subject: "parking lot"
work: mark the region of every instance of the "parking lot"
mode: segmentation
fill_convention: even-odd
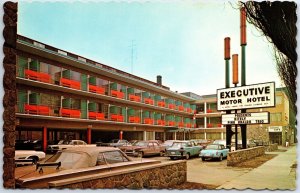
[[[187,181],[191,182],[195,182],[199,183],[216,185],[219,186],[240,176],[250,171],[252,169],[241,168],[227,167],[227,161],[226,159],[221,161],[215,160],[211,160],[203,161],[199,158],[194,157],[188,160],[187,161]],[[172,162],[169,157],[160,157],[156,156],[158,157],[149,157],[145,158],[135,157],[130,157],[136,160],[143,159],[152,159],[159,160],[163,162],[168,162],[168,161]]]

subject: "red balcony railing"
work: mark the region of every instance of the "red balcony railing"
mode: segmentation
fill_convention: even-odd
[[[115,90],[111,90],[111,96],[123,99],[124,97],[124,93],[120,91]]]
[[[140,96],[132,95],[134,94],[129,94],[129,100],[131,101],[140,102],[141,101],[141,97]]]
[[[60,111],[60,115],[63,117],[78,118],[80,118],[81,114],[81,111],[76,109],[71,109],[61,108]]]
[[[88,115],[89,115],[89,119],[104,120],[105,118],[104,117],[104,113],[96,112],[89,112]]]
[[[129,122],[132,123],[140,123],[140,117],[132,116],[129,117]]]
[[[26,113],[31,114],[45,115],[49,115],[50,111],[50,108],[48,106],[40,105],[34,105],[26,104],[24,105],[25,111]]]
[[[154,100],[153,100],[149,98],[145,98],[144,101],[144,103],[152,105],[154,105]]]
[[[105,93],[105,88],[93,85],[90,85],[89,83],[89,91],[94,93],[103,94]]]
[[[165,125],[165,121],[163,120],[157,120],[157,125]]]
[[[115,114],[111,114],[111,120],[114,121],[123,122],[124,120],[124,119],[123,115]]]
[[[168,121],[167,124],[169,126],[175,126],[175,122],[173,121]]]
[[[192,124],[190,123],[186,123],[186,127],[189,128],[193,127],[192,126]]]
[[[184,123],[183,122],[179,122],[178,125],[178,127],[184,127]]]
[[[75,89],[80,89],[81,85],[82,84],[78,81],[68,79],[64,78],[62,78],[60,79],[60,83],[63,87],[64,86]]]
[[[144,118],[144,124],[153,124],[154,122],[154,120],[150,118]]]
[[[180,111],[184,111],[184,107],[182,106],[178,106],[178,110]]]
[[[158,101],[157,105],[160,107],[165,107],[165,102],[161,101]]]
[[[213,126],[213,124],[209,123],[207,124],[207,128],[212,128]]]
[[[168,108],[173,109],[175,109],[175,104],[168,104]]]
[[[192,109],[190,108],[186,108],[186,112],[191,113],[192,113]]]
[[[38,72],[32,70],[26,69],[25,72],[25,77],[30,79],[39,81],[43,82],[50,83],[50,75],[46,73]]]

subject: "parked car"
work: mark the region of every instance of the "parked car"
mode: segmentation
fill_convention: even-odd
[[[28,160],[32,163],[36,163],[41,160],[43,160],[46,156],[46,154],[45,153],[41,151],[29,150],[16,150],[15,153],[15,158],[14,156],[15,162],[18,166],[19,164],[22,165],[27,162],[30,163],[26,161]]]
[[[178,142],[180,140],[166,140],[163,144],[162,142],[162,146],[163,146],[167,149],[172,146],[174,142]]]
[[[114,139],[112,140],[108,143],[101,143],[100,147],[101,146],[104,146],[117,147],[131,145],[131,143],[130,143],[126,140]]]
[[[15,147],[16,150],[32,150],[41,151],[42,149],[42,140],[38,140],[38,139],[36,140],[16,140]]]
[[[134,156],[138,156],[139,155],[142,157],[152,155],[160,155],[160,156],[164,155],[165,151],[165,147],[160,145],[158,142],[154,140],[149,140],[151,141],[140,141],[134,144],[135,145],[119,147],[122,151],[128,155]]]
[[[47,150],[49,152],[54,153],[60,150],[75,146],[77,147],[81,147],[96,146],[96,144],[88,144],[85,142],[81,140],[60,140],[57,145],[48,145]]]
[[[25,166],[21,168],[15,168],[15,182],[17,188],[49,188],[49,184],[51,181],[64,180],[66,179],[75,180],[79,177],[90,176],[104,172],[108,172],[112,170],[116,171],[119,169],[123,170],[127,168],[139,167],[144,165],[148,165],[160,163],[160,161],[154,160],[144,160],[134,161],[127,156],[121,151],[117,148],[111,147],[72,147],[59,151],[43,163],[39,163],[35,166],[36,165]]]
[[[205,149],[200,152],[199,157],[204,161],[209,158],[211,159],[216,158],[222,161],[225,156],[226,158],[229,151],[229,149],[227,148],[225,148],[225,146],[221,144],[209,144]]]
[[[204,148],[203,147],[195,144],[193,141],[177,141],[173,143],[173,145],[166,150],[166,156],[170,157],[172,160],[176,158],[184,158],[188,159],[193,156],[198,156],[200,151]]]

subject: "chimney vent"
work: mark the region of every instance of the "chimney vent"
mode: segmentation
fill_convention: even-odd
[[[162,83],[162,76],[161,75],[157,75],[157,85],[158,83],[161,87]]]

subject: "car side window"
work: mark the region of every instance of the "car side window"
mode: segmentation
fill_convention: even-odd
[[[111,151],[109,152],[104,152],[104,158],[105,158],[107,163],[111,164],[116,163],[125,162],[129,161],[125,156],[118,151]]]
[[[70,143],[73,145],[77,145],[77,141],[74,141]]]
[[[95,165],[105,165],[106,164],[105,161],[103,153],[99,153],[97,157],[97,164]]]

